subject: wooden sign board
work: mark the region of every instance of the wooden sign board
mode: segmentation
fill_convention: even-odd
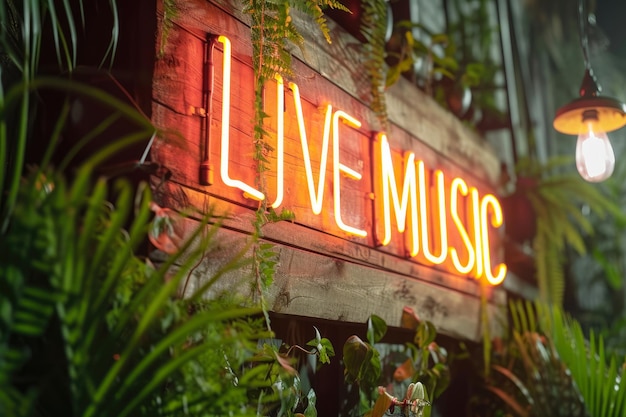
[[[251,60],[250,31],[235,8],[200,0],[178,1],[181,14],[168,36],[166,51],[155,67],[153,121],[174,133],[164,136],[153,146],[152,158],[173,171],[172,180],[155,188],[160,204],[177,209],[193,206],[205,212],[210,206],[230,215],[221,234],[226,243],[220,250],[234,253],[251,231],[254,214],[262,200],[277,211],[288,210],[296,215],[294,221],[268,224],[263,229],[264,237],[280,246],[278,274],[270,295],[273,311],[338,320],[362,322],[375,313],[397,327],[403,307],[412,307],[421,317],[431,320],[444,332],[475,340],[479,338],[479,281],[500,284],[506,273],[501,247],[502,212],[493,189],[498,161],[475,136],[463,129],[459,122],[412,86],[390,92],[389,110],[392,127],[388,133],[376,130],[376,118],[356,90],[370,85],[345,73],[362,71],[359,55],[332,54],[332,47],[323,48],[310,29],[307,45],[317,56],[294,58],[294,77],[290,81],[279,78],[263,87],[267,142],[273,149],[265,154],[268,169],[260,176],[254,155],[253,130],[255,88]],[[504,303],[504,293],[496,287],[488,287],[494,312]],[[355,41],[334,30],[344,52],[356,48]],[[241,275],[224,278],[223,288],[241,289]],[[197,269],[193,281],[199,286],[205,274]],[[344,68],[335,77],[326,72],[329,68]],[[185,229],[190,230],[194,223],[187,219]],[[213,259],[207,269],[219,266]],[[215,259],[226,259],[224,252]]]

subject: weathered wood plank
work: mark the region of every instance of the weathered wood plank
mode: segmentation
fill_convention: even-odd
[[[382,318],[391,326],[399,327],[403,307],[411,307],[421,319],[432,321],[441,333],[478,342],[481,336],[480,301],[478,297],[455,291],[444,291],[438,285],[356,263],[284,245],[278,245],[279,255],[277,272],[274,282],[266,296],[266,302],[274,312],[358,323],[364,323],[370,315],[375,314]],[[203,284],[238,253],[246,244],[246,236],[223,227],[217,234],[217,244],[191,273],[186,286],[189,294]],[[226,291],[254,297],[254,285],[250,279],[251,269],[245,268],[227,272],[210,290],[216,292]],[[492,334],[501,334],[502,301],[493,300],[488,306],[491,319],[490,323]],[[189,233],[198,224],[186,218],[183,228]]]
[[[299,247],[306,251],[371,268],[375,271],[392,272],[409,280],[419,280],[432,283],[442,288],[463,293],[475,297],[480,297],[480,287],[477,281],[471,278],[458,276],[436,267],[421,265],[405,258],[358,243],[331,237],[327,233],[287,221],[270,223],[263,227],[264,237],[269,241],[278,242],[291,247]],[[253,214],[249,210],[240,208],[221,199],[175,183],[170,182],[163,185],[154,196],[162,205],[180,210],[190,207],[204,207],[205,213],[208,207],[213,207],[215,212],[225,216],[224,225],[227,229],[239,231],[246,236],[252,233]],[[488,288],[488,296],[496,303],[505,303],[504,293],[496,288]]]
[[[293,80],[300,88],[314,176],[318,179],[324,116],[322,108],[329,103],[363,122],[359,129],[342,127],[341,161],[364,176],[359,182],[342,177],[342,216],[347,223],[361,226],[370,233],[365,238],[348,236],[337,229],[333,211],[333,182],[330,161],[326,171],[324,209],[318,216],[312,213],[306,185],[302,150],[297,126],[292,92],[286,89],[285,102],[286,131],[285,136],[285,208],[296,213],[296,222],[268,224],[263,228],[265,239],[279,244],[281,256],[277,279],[270,295],[272,308],[278,312],[362,323],[371,314],[378,314],[391,325],[398,325],[403,306],[411,306],[425,319],[432,320],[445,333],[475,340],[480,336],[480,287],[474,279],[456,276],[442,267],[425,265],[405,257],[404,236],[396,234],[388,247],[377,247],[373,226],[375,215],[371,196],[374,182],[371,156],[376,118],[368,105],[369,85],[361,66],[362,52],[357,41],[329,21],[335,42],[328,46],[310,21],[301,20],[306,37],[305,55],[295,51]],[[231,256],[251,229],[257,202],[221,182],[219,174],[221,115],[223,74],[219,65],[215,66],[213,112],[207,116],[210,136],[208,152],[215,179],[211,186],[199,185],[199,168],[208,141],[202,129],[206,120],[199,109],[204,108],[203,90],[206,86],[206,69],[204,65],[206,34],[224,34],[232,40],[233,48],[233,78],[231,87],[230,168],[236,177],[253,186],[258,179],[257,166],[252,156],[253,78],[247,17],[230,1],[178,0],[180,15],[170,33],[164,56],[156,62],[153,93],[153,121],[171,131],[154,143],[151,158],[172,170],[172,180],[154,189],[160,205],[182,210],[192,207],[204,212],[213,207],[230,215],[220,236],[219,248],[192,274],[196,285],[205,280],[212,269]],[[449,178],[460,176],[486,193],[494,190],[500,164],[486,144],[415,87],[403,80],[388,93],[389,116],[393,123],[388,134],[395,157],[406,151],[414,152],[431,169],[442,169]],[[267,85],[265,105],[270,115],[266,125],[271,141],[276,137],[275,85]],[[276,195],[276,153],[267,154],[270,170],[263,175],[268,185],[268,201]],[[249,284],[247,270],[228,275],[225,286],[243,292]],[[502,289],[493,287],[490,291],[490,311],[495,314],[507,299]],[[214,50],[215,62],[221,63],[222,52],[220,46]],[[188,221],[185,230],[191,229],[195,223]]]
[[[495,152],[488,143],[466,127],[463,123],[407,80],[401,78],[386,94],[389,117],[393,124],[391,138],[398,129],[406,131],[444,157],[454,160],[469,169],[468,174],[491,183],[497,182],[500,172],[500,163]],[[322,79],[331,82],[359,102],[360,106],[352,104],[343,108],[357,108],[369,108],[370,85],[362,65],[364,58],[362,45],[333,21],[328,20],[332,43],[328,44],[320,33],[316,23],[293,9],[296,25],[305,38],[305,48],[293,47],[291,51],[294,56],[294,83],[316,85]],[[210,2],[203,0],[178,0],[177,5],[181,11],[180,25],[202,37],[205,32],[228,35],[234,43],[241,43],[237,50],[238,58],[244,61],[250,60],[252,53],[249,37],[249,28],[239,22],[248,22],[248,17],[242,13],[237,2],[230,0],[217,0]],[[375,114],[369,110],[355,114],[364,124],[364,129],[369,130],[379,129]],[[313,97],[319,97],[317,90],[311,90]],[[334,96],[328,99],[336,100]]]

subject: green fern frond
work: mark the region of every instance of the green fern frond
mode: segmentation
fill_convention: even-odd
[[[383,130],[388,130],[388,119],[386,102],[385,97],[385,88],[387,84],[385,56],[386,58],[385,43],[386,19],[387,8],[385,0],[368,0],[363,2],[363,14],[361,32],[366,40],[364,45],[365,51],[365,59],[364,66],[368,74],[370,80],[372,100],[371,107],[375,113]]]
[[[539,222],[537,233],[533,241],[533,251],[537,254],[535,262],[538,285],[540,293],[540,299],[545,302],[550,304],[561,305],[563,297],[563,292],[565,285],[565,277],[562,264],[563,258],[563,249],[551,242],[551,236],[552,230],[548,228],[541,222]]]
[[[163,15],[161,23],[161,36],[158,54],[158,57],[162,57],[164,55],[166,46],[169,39],[169,35],[173,26],[173,22],[178,16],[178,9],[176,6],[176,0],[163,0]]]
[[[586,182],[576,173],[557,171],[565,165],[571,165],[571,157],[553,157],[543,165],[529,159],[521,160],[516,167],[519,175],[533,180],[521,184],[520,189],[529,200],[535,212],[538,238],[533,244],[538,248],[535,253],[537,279],[543,300],[562,300],[563,295],[552,291],[562,292],[564,288],[562,277],[564,276],[563,265],[566,249],[570,247],[580,254],[587,253],[587,243],[585,238],[594,234],[594,228],[591,218],[582,212],[583,207],[588,207],[592,213],[600,218],[611,215],[619,223],[626,220],[625,216],[620,207],[597,186]],[[553,273],[554,277],[545,275]],[[557,261],[561,263],[560,268]]]
[[[242,0],[242,11],[250,16],[253,53],[252,57],[255,80],[254,119],[253,133],[254,156],[257,166],[256,186],[262,191],[266,190],[265,172],[269,171],[267,155],[274,150],[265,139],[270,136],[266,129],[265,121],[268,117],[263,108],[263,88],[268,81],[273,80],[277,73],[285,79],[292,75],[292,57],[288,47],[292,44],[302,49],[304,45],[304,39],[294,23],[291,8],[298,10],[313,18],[329,43],[330,35],[323,10],[326,6],[348,11],[342,4],[335,0]],[[264,309],[263,293],[272,283],[277,266],[278,254],[273,245],[261,243],[263,226],[270,221],[267,214],[270,209],[265,200],[260,202],[253,223],[254,232],[252,238],[254,245],[252,253],[256,292],[261,298],[261,303]]]
[[[536,257],[535,261],[537,282],[539,291],[539,298],[545,302],[550,298],[548,292],[549,285],[548,284],[548,276],[546,263],[543,257]],[[543,254],[547,245],[545,234],[540,231],[540,226],[538,225],[537,233],[533,240],[532,246],[535,253]]]
[[[337,0],[291,0],[290,3],[293,8],[300,11],[313,18],[328,43],[332,43],[332,41],[324,12],[325,7],[344,11],[349,13],[351,11]]]

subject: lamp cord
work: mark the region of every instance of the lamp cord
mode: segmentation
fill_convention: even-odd
[[[578,14],[579,16],[579,31],[581,47],[583,54],[584,61],[586,69],[590,69],[591,65],[589,57],[589,52],[588,29],[588,14],[586,4],[586,0],[579,0]]]

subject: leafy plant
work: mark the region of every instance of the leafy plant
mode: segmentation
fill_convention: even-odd
[[[365,55],[363,64],[370,80],[372,100],[370,106],[375,113],[383,130],[388,130],[388,117],[385,97],[386,81],[386,63],[385,36],[387,28],[387,5],[385,0],[365,0],[362,2],[363,12],[361,26],[360,30],[366,41],[364,45]]]
[[[493,51],[497,41],[498,28],[492,22],[489,8],[490,2],[486,0],[478,0],[464,1],[454,0],[449,5],[451,15],[457,16],[449,26],[447,32],[454,43],[461,76],[457,77],[461,84],[472,87],[472,102],[476,112],[480,112],[483,119],[490,117],[503,118],[502,112],[497,105],[494,92],[498,87],[494,81],[502,66],[493,58]],[[474,120],[479,124],[485,120]]]
[[[590,331],[589,335],[585,336],[579,323],[569,317],[557,306],[548,306],[543,303],[519,302],[510,304],[510,308],[515,328],[534,333],[539,332],[554,346],[554,350],[567,369],[580,392],[589,415],[606,417],[621,416],[626,412],[626,382],[623,377],[624,369],[624,358],[609,354],[605,350],[603,337]]]
[[[559,306],[562,305],[565,282],[564,268],[566,248],[570,247],[580,254],[586,253],[584,234],[593,234],[593,227],[590,219],[583,214],[583,206],[594,212],[598,217],[613,216],[620,219],[624,216],[620,209],[597,188],[581,179],[576,173],[559,171],[558,168],[570,163],[571,158],[563,157],[554,157],[544,164],[539,164],[533,159],[520,160],[516,168],[518,178],[516,194],[530,202],[533,212],[535,219],[536,233],[531,242],[535,258],[537,280],[541,301]]]
[[[343,348],[344,374],[346,383],[358,386],[360,400],[357,415],[368,415],[372,417],[379,417],[391,407],[398,406],[404,411],[429,417],[431,408],[423,408],[442,394],[449,385],[450,377],[446,350],[435,342],[437,332],[435,326],[427,321],[418,321],[413,341],[406,343],[407,350],[410,354],[409,358],[395,370],[394,377],[412,380],[405,396],[400,400],[386,392],[384,388],[379,386],[381,382],[381,362],[380,353],[375,344],[381,341],[387,331],[386,323],[378,316],[372,315],[367,322],[367,342],[362,341],[358,336],[352,335],[346,341]]]
[[[243,365],[256,349],[256,339],[267,336],[267,331],[248,318],[261,311],[256,307],[246,307],[235,300],[217,299],[207,304],[201,299],[215,278],[184,300],[176,297],[179,285],[206,250],[218,226],[214,226],[198,244],[198,239],[205,230],[205,220],[181,248],[157,269],[133,253],[147,236],[150,212],[150,192],[145,187],[128,230],[124,228],[133,210],[132,187],[120,179],[111,187],[117,196],[113,205],[107,202],[108,181],[102,178],[93,183],[93,171],[97,163],[123,144],[123,139],[104,148],[82,165],[71,183],[48,164],[40,166],[23,179],[7,229],[3,234],[0,274],[8,295],[4,300],[2,364],[4,392],[11,393],[0,400],[8,415],[31,415],[35,407],[53,415],[129,415],[190,409],[239,411],[248,389]],[[226,368],[229,375],[240,380],[238,384],[224,384],[220,375]],[[241,260],[234,259],[225,269],[241,266]],[[87,95],[89,87],[75,86]],[[114,102],[117,109],[124,109],[123,103]],[[62,117],[55,131],[61,131]],[[46,84],[35,79],[33,85]],[[126,142],[137,137],[131,134]]]
[[[515,332],[504,358],[500,358],[502,363],[492,363],[492,372],[486,389],[501,399],[515,415],[522,417],[531,416],[586,416],[585,405],[575,384],[565,365],[560,359],[549,340],[534,332],[527,332],[521,333]]]
[[[267,389],[259,395],[259,401],[268,401],[278,410],[275,410],[277,416],[315,416],[317,412],[315,406],[317,399],[315,391],[311,388],[308,392],[303,392],[300,377],[295,367],[299,361],[295,354],[299,352],[309,356],[314,356],[318,359],[317,364],[318,368],[324,364],[330,363],[330,358],[334,356],[334,349],[331,342],[321,336],[317,328],[315,328],[315,338],[306,343],[307,348],[298,345],[282,346],[280,350],[271,344],[265,344],[264,353],[257,358],[264,358],[267,365],[257,370],[267,375],[271,383],[271,390]]]
[[[377,400],[371,413],[368,413],[369,417],[381,417],[384,415],[395,415],[397,406],[402,416],[411,417],[422,417],[425,407],[430,406],[429,402],[425,400],[425,393],[423,385],[419,382],[415,383],[410,383],[402,400],[389,394],[383,387],[379,387],[379,395]]]
[[[185,298],[179,298],[179,288],[213,244],[220,224],[211,213],[190,213],[199,223],[187,236],[174,236],[175,220],[151,200],[151,192],[142,184],[137,195],[128,180],[98,176],[98,167],[122,148],[161,134],[140,111],[98,89],[63,76],[45,77],[37,76],[40,50],[50,48],[57,59],[60,75],[76,72],[80,24],[87,25],[85,15],[75,20],[75,14],[84,10],[80,1],[74,11],[66,1],[58,10],[55,2],[0,2],[0,51],[3,63],[0,96],[0,415],[21,416],[45,415],[84,416],[169,415],[253,415],[274,408],[278,397],[255,397],[260,392],[274,393],[278,388],[264,370],[285,368],[279,355],[272,354],[259,363],[258,342],[273,335],[261,316],[262,308],[239,298],[208,292],[225,272],[250,264],[243,256],[249,245]],[[71,106],[78,97],[103,106],[102,117],[61,154],[58,144],[70,137],[67,128]],[[158,267],[139,254],[148,238],[167,255],[162,258]],[[117,46],[118,20],[115,2],[109,2],[113,16],[111,41],[102,63],[111,58]],[[44,106],[56,109],[53,126],[46,130],[37,116]],[[79,162],[78,152],[99,138],[106,144]],[[318,334],[315,347],[325,360],[331,355],[328,347]],[[26,154],[26,149],[42,149],[41,159]],[[123,134],[116,127],[119,120],[128,122]]]
[[[380,355],[374,344],[380,341],[387,331],[387,325],[380,317],[373,315],[368,319],[367,326],[367,338],[368,342],[364,342],[361,338],[356,335],[350,336],[343,345],[344,378],[347,384],[354,384],[358,387],[359,397],[358,415],[362,415],[367,411],[372,409],[378,390],[379,379],[381,374],[381,364]]]
[[[288,47],[291,43],[302,49],[304,45],[304,40],[294,22],[291,9],[299,10],[314,19],[326,40],[331,43],[330,35],[323,12],[324,8],[329,7],[348,11],[338,0],[309,0],[305,1],[291,0],[270,1],[266,0],[242,0],[243,12],[249,15],[251,20],[251,39],[253,50],[252,62],[255,79],[255,123],[253,135],[255,146],[255,160],[259,163],[258,170],[261,175],[260,181],[262,186],[262,175],[267,168],[265,155],[273,150],[263,139],[268,135],[264,127],[264,120],[268,117],[263,108],[263,89],[267,81],[273,80],[276,74],[285,78],[291,75],[291,54]]]
[[[165,51],[165,47],[169,39],[169,35],[172,28],[173,28],[174,20],[178,17],[179,11],[176,5],[176,0],[163,0],[163,16],[161,24],[161,39],[160,44],[158,50],[158,54],[161,58],[163,56]]]
[[[431,96],[435,95],[434,88],[435,81],[444,78],[453,81],[458,80],[463,87],[471,87],[476,86],[480,83],[483,66],[480,62],[468,62],[461,72],[456,44],[448,33],[434,33],[422,24],[409,21],[399,21],[395,28],[396,33],[401,39],[398,51],[394,51],[387,53],[394,63],[390,67],[387,74],[387,86],[393,85],[401,75],[410,71],[419,63],[425,68],[425,79],[423,83],[424,90]]]
[[[305,41],[294,23],[291,8],[296,9],[313,18],[326,40],[331,41],[323,10],[328,7],[348,11],[338,0],[309,0],[305,1],[291,0],[270,1],[266,0],[242,0],[243,12],[250,16],[251,23],[251,39],[253,50],[252,59],[255,87],[253,141],[254,145],[254,159],[257,164],[257,185],[262,192],[266,189],[264,172],[268,170],[267,155],[274,150],[266,139],[269,135],[265,128],[265,120],[268,116],[263,107],[263,91],[267,82],[274,79],[277,74],[284,78],[291,76],[291,55],[288,45],[295,45],[302,49]],[[269,222],[294,219],[293,212],[287,210],[277,213],[263,200],[259,204],[253,225],[254,229],[253,239],[255,243],[253,248],[255,283],[269,325],[263,294],[272,283],[278,261],[278,253],[272,244],[261,242],[263,226]]]

